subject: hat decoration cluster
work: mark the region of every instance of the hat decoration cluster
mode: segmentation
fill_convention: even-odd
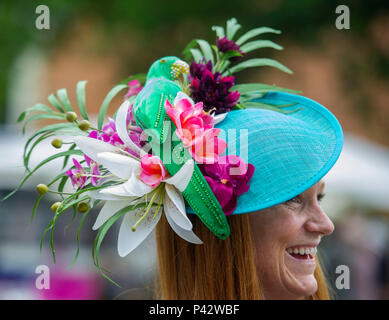
[[[77,82],[76,92],[79,114],[74,110],[68,98],[66,89],[61,89],[47,98],[52,106],[39,103],[25,110],[18,118],[18,122],[24,122],[23,133],[30,122],[45,119],[61,120],[37,130],[27,141],[24,150],[24,165],[27,173],[18,187],[3,199],[9,198],[41,167],[56,159],[63,158],[62,171],[49,182],[37,185],[38,197],[31,216],[31,221],[42,198],[47,193],[58,194],[58,201],[51,206],[53,215],[44,231],[41,243],[41,248],[48,235],[53,257],[55,263],[54,232],[57,221],[69,210],[73,210],[73,218],[79,217],[76,253],[72,264],[76,261],[79,253],[79,237],[86,217],[94,207],[99,209],[93,228],[97,233],[92,249],[94,263],[105,278],[114,283],[100,264],[99,252],[102,241],[113,224],[121,219],[118,240],[118,252],[122,258],[138,247],[153,230],[163,214],[176,234],[187,241],[196,244],[203,243],[193,231],[191,221],[187,216],[185,199],[182,194],[189,183],[197,165],[221,207],[225,216],[233,214],[239,196],[248,190],[255,168],[236,155],[223,155],[228,144],[219,137],[220,130],[215,127],[232,110],[248,108],[263,108],[285,113],[291,112],[282,109],[291,105],[273,105],[251,101],[269,92],[280,91],[297,93],[296,91],[259,83],[236,84],[234,74],[247,68],[267,66],[277,68],[288,73],[292,72],[276,60],[264,58],[246,58],[250,52],[263,48],[283,49],[270,40],[254,39],[266,33],[280,34],[278,30],[266,27],[255,28],[237,37],[241,27],[233,17],[226,22],[226,27],[217,26],[211,27],[216,33],[216,45],[211,45],[203,39],[192,40],[183,52],[185,58],[165,57],[154,62],[147,73],[133,76],[116,85],[107,95],[100,108],[96,126],[91,123],[85,105],[85,93],[86,81]],[[143,123],[137,113],[147,112],[159,117],[161,112],[167,115],[164,119],[170,123],[179,142],[190,156],[174,173],[168,170],[148,131],[152,125]],[[63,149],[45,159],[31,170],[29,163],[32,153],[38,144],[49,139],[54,148]],[[122,103],[115,113],[106,120],[108,108],[113,98],[123,90],[127,90]],[[236,169],[231,175],[231,168]]]

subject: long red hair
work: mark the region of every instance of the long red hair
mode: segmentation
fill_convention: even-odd
[[[194,231],[204,243],[200,245],[195,245],[187,242],[176,235],[169,225],[164,215],[158,224],[156,230],[158,270],[156,275],[155,298],[162,299],[229,300],[255,300],[264,298],[260,280],[257,274],[255,248],[253,244],[248,215],[242,214],[228,217],[231,228],[231,236],[225,240],[217,239],[196,216],[190,215]],[[318,284],[318,291],[306,299],[329,299],[330,295],[320,263],[319,260],[314,274]]]

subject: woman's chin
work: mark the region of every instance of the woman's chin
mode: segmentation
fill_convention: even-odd
[[[300,298],[312,295],[317,291],[318,287],[317,281],[314,275],[314,273],[316,266],[316,262],[314,258],[310,259],[299,259],[285,251],[284,258],[285,286],[291,294],[291,296],[295,296],[296,298]]]

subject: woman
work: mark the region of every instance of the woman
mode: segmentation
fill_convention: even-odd
[[[324,183],[322,178],[335,163],[340,153],[343,142],[342,130],[337,120],[326,108],[307,98],[291,94],[275,93],[266,95],[262,100],[276,104],[293,104],[294,112],[287,114],[266,110],[242,110],[229,112],[227,118],[217,126],[225,130],[235,128],[248,130],[248,143],[240,144],[241,139],[234,137],[228,140],[228,146],[239,144],[237,149],[244,153],[247,144],[248,160],[256,167],[250,183],[250,189],[239,197],[234,214],[228,217],[232,235],[224,240],[215,237],[197,217],[191,216],[195,234],[203,241],[203,245],[193,245],[177,237],[163,218],[157,227],[157,249],[158,255],[157,298],[169,299],[330,299],[325,277],[316,254],[321,238],[332,233],[335,227],[319,206],[324,194]]]

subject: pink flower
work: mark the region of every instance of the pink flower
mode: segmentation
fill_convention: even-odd
[[[99,166],[98,163],[88,157],[89,156],[84,155],[85,160],[87,164],[90,169],[91,177],[91,182],[93,186],[97,186],[100,178],[95,176],[100,176]]]
[[[224,140],[217,138],[218,134],[220,133],[220,129],[214,128],[207,130],[201,135],[199,137],[192,146],[189,147],[189,151],[192,156],[196,162],[201,163],[213,163],[218,160],[219,155],[225,151],[227,144]]]
[[[87,179],[85,170],[84,169],[77,160],[73,158],[73,163],[76,168],[76,169],[67,170],[65,174],[71,179],[72,185],[77,187],[81,189],[82,188],[83,188],[85,184]]]
[[[130,97],[138,94],[142,89],[143,88],[139,80],[132,80],[128,82],[128,85],[129,89],[126,95],[125,94],[125,99],[131,98]]]
[[[207,130],[213,128],[213,117],[203,111],[203,106],[202,102],[196,103],[198,104],[194,104],[188,99],[184,98],[182,99],[175,99],[173,106],[167,99],[165,102],[165,108],[167,113],[176,126],[176,133],[185,146],[191,146],[196,143],[196,139],[201,139],[202,134]]]
[[[146,184],[154,188],[165,178],[167,172],[160,158],[149,154],[145,154],[141,159],[141,165],[142,171],[140,175],[140,179]]]
[[[233,155],[219,157],[217,163],[201,165],[199,167],[215,196],[223,209],[224,215],[229,215],[233,213],[237,204],[237,197],[249,190],[250,186],[249,182],[253,175],[255,168],[252,164],[246,164],[239,156]]]

